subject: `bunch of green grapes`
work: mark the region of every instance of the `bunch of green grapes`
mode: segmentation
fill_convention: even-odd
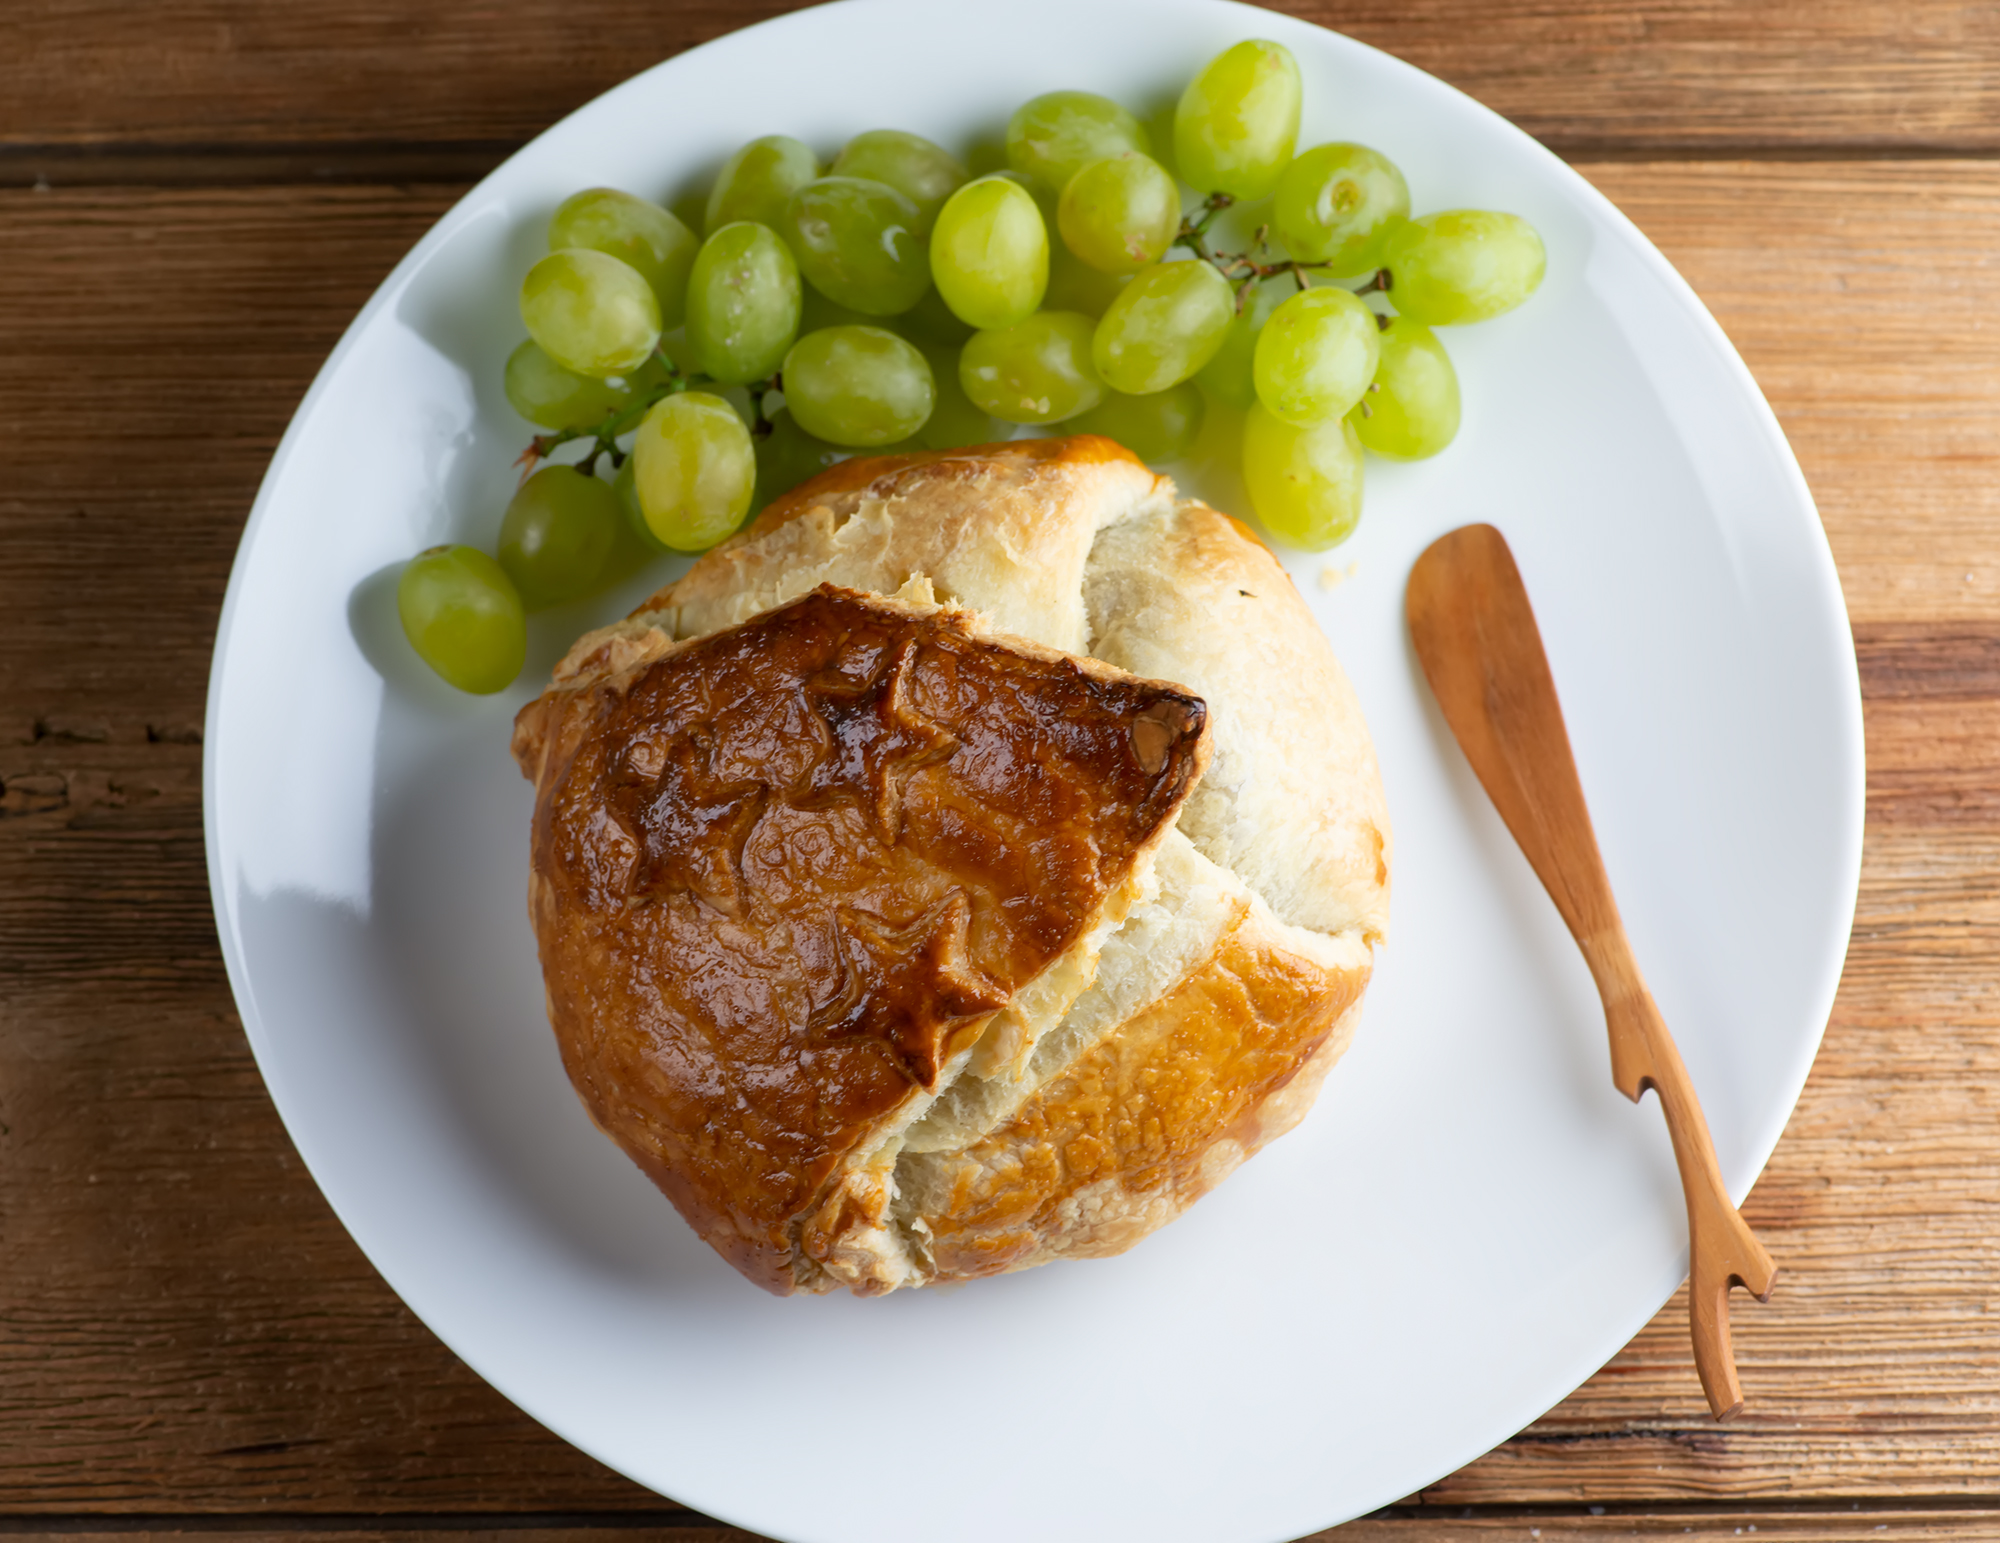
[[[1460,418],[1460,391],[1451,360],[1433,328],[1496,317],[1526,301],[1542,280],[1546,254],[1533,226],[1513,214],[1460,210],[1412,218],[1408,183],[1390,159],[1364,145],[1337,141],[1296,152],[1302,105],[1300,71],[1282,45],[1251,39],[1220,53],[1189,83],[1175,110],[1172,155],[1181,181],[1202,197],[1168,243],[1187,254],[1161,249],[1153,189],[1169,178],[1141,152],[1100,159],[1074,172],[1060,195],[1063,239],[1080,259],[1104,271],[1134,274],[1097,326],[1092,353],[1103,380],[1121,392],[1157,393],[1191,377],[1210,401],[1241,412],[1240,465],[1254,509],[1271,536],[1316,551],[1345,540],[1360,518],[1364,449],[1399,460],[1434,456],[1455,438]],[[1219,214],[1241,203],[1260,216],[1249,251],[1211,250],[1208,232]]]
[[[1122,105],[1091,93],[1058,90],[1021,105],[1005,127],[1005,165],[976,177],[942,146],[900,130],[863,132],[824,164],[811,147],[782,134],[753,140],[726,161],[700,209],[701,234],[663,206],[621,190],[587,189],[562,203],[519,293],[526,338],[507,361],[503,386],[513,408],[542,431],[523,458],[531,470],[503,514],[495,556],[464,546],[431,548],[407,565],[398,594],[405,630],[420,656],[461,690],[498,692],[520,672],[528,612],[595,594],[658,555],[704,551],[734,532],[751,512],[849,454],[952,449],[1052,425],[1111,436],[1151,462],[1190,455],[1210,420],[1236,437],[1250,499],[1273,537],[1315,550],[1345,539],[1360,515],[1363,449],[1403,459],[1434,455],[1454,438],[1460,416],[1457,377],[1434,328],[1494,317],[1526,300],[1542,279],[1544,250],[1533,228],[1514,215],[1461,209],[1412,219],[1407,183],[1392,162],[1367,146],[1333,142],[1295,155],[1303,93],[1297,64],[1281,45],[1252,39],[1211,59],[1181,95],[1167,147]],[[1211,249],[1217,216],[1239,203],[1262,215],[1248,251]],[[580,460],[550,459],[575,444]]]

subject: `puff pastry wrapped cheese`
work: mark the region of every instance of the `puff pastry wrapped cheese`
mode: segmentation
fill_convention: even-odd
[[[1083,436],[845,463],[788,495],[626,620],[582,639],[517,722],[514,754],[537,787],[530,900],[554,1027],[569,1074],[590,1113],[725,1258],[766,1289],[877,1292],[1122,1250],[1177,1214],[1302,1115],[1350,1038],[1387,914],[1390,837],[1371,745],[1349,686],[1288,577],[1261,545],[1106,440]]]

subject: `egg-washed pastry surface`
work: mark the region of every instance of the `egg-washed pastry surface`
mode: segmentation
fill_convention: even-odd
[[[568,1070],[588,1110],[724,1257],[766,1288],[875,1292],[1121,1250],[1174,1216],[1302,1115],[1351,1035],[1386,914],[1390,841],[1370,744],[1350,689],[1288,578],[1261,545],[1105,440],[1081,437],[844,464],[788,496],[623,622],[582,639],[517,725],[514,752],[537,787],[531,898],[552,1019]]]
[[[1093,662],[976,636],[965,613],[902,604],[828,587],[548,701],[535,832],[535,910],[549,1001],[574,1082],[594,1116],[678,1199],[708,1220],[709,1241],[751,1275],[790,1284],[793,1225],[839,1165],[887,1119],[924,1099],[997,1014],[1076,942],[1164,834],[1205,760],[1204,707],[1194,696]]]

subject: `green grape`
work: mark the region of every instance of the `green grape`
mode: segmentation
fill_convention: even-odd
[[[849,141],[829,169],[830,175],[867,179],[890,186],[912,200],[919,212],[919,236],[928,234],[946,200],[969,179],[965,168],[943,148],[917,135],[896,130],[876,130],[862,133]]]
[[[1379,267],[1383,241],[1389,229],[1410,212],[1409,188],[1398,168],[1382,154],[1359,144],[1336,143],[1317,146],[1301,154],[1286,167],[1277,184],[1272,225],[1292,259],[1324,266],[1333,278],[1359,277]]]
[[[1234,294],[1227,280],[1207,261],[1157,263],[1134,276],[1096,325],[1092,354],[1099,375],[1112,388],[1135,396],[1160,391],[1188,379],[1210,361],[1220,347],[1234,317]]]
[[[1273,312],[1257,338],[1253,366],[1256,395],[1265,408],[1288,423],[1304,424],[1342,416],[1357,402],[1372,379],[1379,360],[1379,326],[1375,315],[1359,297],[1340,288],[1326,287],[1303,291],[1282,302]]]
[[[723,397],[689,390],[663,399],[650,410],[636,432],[632,451],[635,485],[645,523],[656,539],[678,552],[703,552],[733,532],[748,511],[755,485],[756,463],[750,432],[737,412]]]
[[[500,528],[498,559],[530,611],[586,596],[597,587],[619,531],[621,516],[618,494],[611,485],[568,465],[546,465],[521,484],[508,506]]]
[[[1523,303],[1538,287],[1546,270],[1546,250],[1532,224],[1510,213],[1455,209],[1400,223],[1388,235],[1381,260],[1392,279],[1391,298],[1398,312],[1432,326],[1479,322],[1502,314]]]
[[[1101,316],[1126,283],[1126,276],[1107,274],[1088,266],[1075,256],[1064,241],[1052,238],[1049,242],[1049,282],[1040,308],[1053,311],[1073,311],[1093,317]],[[993,174],[1023,186],[1034,199],[1048,231],[1059,230],[1059,192],[1023,173],[1010,170]]]
[[[1197,375],[1197,383],[1211,400],[1239,410],[1247,410],[1255,400],[1254,357],[1257,340],[1274,309],[1295,290],[1289,282],[1263,281],[1254,285],[1237,315],[1232,320],[1219,350]]]
[[[1031,316],[1042,301],[1048,280],[1049,242],[1043,218],[1033,197],[1015,181],[997,175],[970,182],[954,193],[941,212],[930,238],[930,270],[938,291],[955,316],[979,329],[1008,327]]]
[[[576,373],[601,378],[629,373],[649,358],[662,332],[659,303],[645,279],[628,264],[607,254],[587,249],[565,249],[541,258],[523,279],[519,310],[530,335],[556,363]]]
[[[915,203],[886,184],[857,178],[825,177],[803,186],[789,200],[781,228],[806,281],[834,302],[872,318],[897,315],[913,308],[931,282],[925,242],[916,234],[919,217]]]
[[[747,219],[776,229],[781,226],[786,205],[793,192],[820,176],[820,164],[811,149],[796,139],[779,134],[757,138],[739,149],[724,165],[710,191],[705,208],[704,231],[712,235],[724,225]]]
[[[1038,96],[1015,111],[1006,130],[1006,159],[1010,169],[1043,183],[1053,192],[1062,190],[1079,169],[1095,160],[1129,151],[1148,156],[1153,146],[1144,125],[1125,108],[1105,97],[1081,91],[1057,91]]]
[[[934,344],[957,348],[970,338],[976,329],[957,316],[934,284],[911,310],[894,319],[894,329],[922,346]]]
[[[700,243],[691,230],[669,211],[649,201],[624,192],[601,188],[573,194],[558,207],[549,227],[550,249],[585,248],[603,252],[627,263],[646,279],[658,302],[663,329],[670,330],[681,323],[689,273]]]
[[[915,345],[880,327],[851,326],[825,329],[801,337],[784,359],[782,370],[786,407],[803,430],[834,445],[863,448],[885,445],[914,434],[929,417],[936,397],[929,365]]]
[[[836,326],[864,325],[886,328],[923,346],[933,343],[959,346],[975,331],[954,315],[933,285],[912,309],[893,318],[869,316],[833,302],[808,285],[804,289],[799,335]]]
[[[756,444],[757,472],[753,507],[759,509],[840,461],[846,452],[815,437],[799,426],[787,409],[781,409],[772,417],[770,432]]]
[[[619,498],[625,533],[649,556],[660,556],[672,551],[652,531],[646,521],[638,498],[634,458],[627,454],[611,485]]]
[[[803,298],[799,329],[800,335],[827,327],[850,325],[882,325],[882,319],[865,315],[829,300],[817,290],[808,285],[803,287]],[[903,318],[895,318],[894,325],[903,326]]]
[[[1035,201],[1039,212],[1043,215],[1045,227],[1052,230],[1056,228],[1060,186],[1051,186],[1037,178],[1019,170],[1007,168],[985,174],[1011,182],[1025,190]]]
[[[533,339],[523,341],[510,355],[504,370],[504,391],[511,405],[525,419],[546,429],[582,428],[595,424],[630,401],[631,391],[624,385],[575,373],[556,363]]]
[[[1394,317],[1380,338],[1380,361],[1371,386],[1348,416],[1364,447],[1397,459],[1422,459],[1438,453],[1450,443],[1458,430],[1461,412],[1460,391],[1454,367],[1444,347],[1429,328],[1409,317]]]
[[[1293,153],[1300,124],[1302,89],[1297,62],[1284,46],[1264,40],[1245,40],[1219,54],[1204,67],[1182,94],[1173,120],[1175,153],[1181,177],[1202,194],[1224,192],[1238,199],[1255,199],[1271,194]]]
[[[1111,391],[1099,406],[1075,417],[1067,426],[1072,432],[1100,434],[1125,446],[1142,460],[1155,463],[1176,460],[1190,453],[1198,440],[1205,417],[1205,398],[1191,381],[1150,395],[1136,396]]]
[[[707,238],[695,262],[688,287],[687,337],[698,367],[716,380],[735,385],[770,377],[798,334],[802,307],[801,281],[793,256],[783,241],[767,226],[747,221],[724,225]]]
[[[1362,505],[1363,461],[1360,443],[1349,420],[1334,418],[1302,426],[1285,423],[1259,405],[1251,407],[1244,424],[1242,458],[1244,480],[1257,516],[1271,534],[1287,544],[1309,550],[1323,550],[1348,538],[1358,521]]]
[[[1095,161],[1080,169],[1062,189],[1057,220],[1063,240],[1077,257],[1092,267],[1111,274],[1132,274],[1164,257],[1180,228],[1181,200],[1178,185],[1158,162],[1145,155],[1130,151]]]
[[[625,513],[624,496],[613,486],[618,502],[618,521],[611,546],[593,589],[600,592],[622,583],[648,567],[667,550],[648,534],[644,539],[636,531],[630,517]]]
[[[1074,311],[1095,318],[1100,317],[1122,291],[1127,282],[1126,276],[1104,273],[1087,265],[1070,251],[1066,243],[1059,240],[1051,244],[1049,280],[1043,303],[1045,309]]]
[[[922,349],[932,374],[936,395],[933,411],[915,437],[921,447],[930,450],[945,450],[993,442],[1005,437],[1002,429],[989,414],[972,402],[960,380],[960,351],[956,347],[927,345]]]
[[[406,564],[397,585],[397,603],[403,631],[421,659],[452,686],[469,693],[485,695],[501,691],[515,679],[525,663],[526,637],[523,604],[506,572],[490,555],[468,545],[431,547]]]
[[[1091,359],[1092,319],[1076,313],[1043,311],[1011,326],[977,332],[962,351],[959,370],[961,384],[972,404],[994,417],[1010,423],[1042,424],[1058,422],[1098,405],[1105,390]]]
[[[619,517],[616,535],[597,586],[600,590],[624,582],[669,552],[646,525],[638,504],[632,461],[628,454],[610,484],[616,499]]]

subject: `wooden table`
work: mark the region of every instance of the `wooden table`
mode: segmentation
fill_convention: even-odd
[[[784,6],[779,0],[495,0],[462,9],[414,0],[157,0],[148,7],[12,0],[0,13],[0,531],[0,1532],[29,1537],[119,1532],[401,1538],[743,1537],[632,1486],[541,1430],[448,1354],[382,1284],[330,1213],[282,1133],[250,1058],[220,963],[205,881],[198,787],[211,634],[238,534],[268,457],[311,376],[370,289],[471,180],[556,117],[651,62]],[[1658,242],[1714,310],[1770,396],[1813,485],[1848,594],[1867,700],[1870,818],[1858,920],[1825,1048],[1783,1142],[1745,1208],[1786,1268],[1775,1303],[1735,1315],[1749,1412],[1720,1428],[1703,1411],[1678,1301],[1573,1398],[1491,1455],[1342,1535],[1357,1540],[1629,1536],[1974,1539],[2000,1534],[2000,533],[2000,5],[1970,0],[1307,0],[1292,7],[1430,69],[1508,114],[1575,162]]]

